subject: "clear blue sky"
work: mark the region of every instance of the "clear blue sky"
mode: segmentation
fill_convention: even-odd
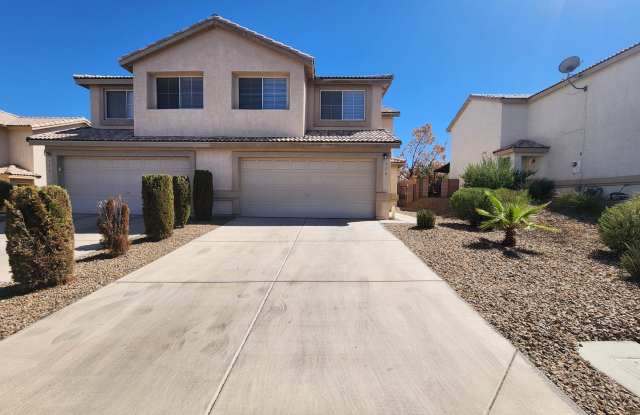
[[[396,133],[403,140],[408,140],[412,128],[430,121],[438,138],[448,140],[446,126],[470,92],[536,92],[561,78],[555,67],[564,56],[576,54],[588,65],[640,40],[640,0],[602,0],[422,1],[386,0],[362,1],[328,0],[311,4],[297,1],[174,1],[156,0],[150,8],[149,2],[138,0],[113,0],[97,2],[55,0],[45,2],[2,0],[3,19],[0,28],[0,108],[10,112],[31,115],[89,115],[88,92],[72,82],[72,73],[125,74],[117,62],[118,57],[215,13],[315,56],[318,74],[352,74],[393,73],[396,78],[385,98],[385,104],[401,109],[401,117],[396,119]]]

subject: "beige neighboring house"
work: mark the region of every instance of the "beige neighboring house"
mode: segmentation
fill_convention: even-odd
[[[47,168],[45,154],[43,145],[29,145],[27,137],[34,134],[46,133],[80,127],[86,127],[90,125],[89,121],[81,117],[58,117],[20,116],[0,110],[0,180],[6,181],[16,184],[28,184],[43,185],[47,183]]]
[[[75,82],[90,91],[92,127],[31,135],[30,144],[44,145],[56,173],[48,181],[68,188],[75,212],[94,212],[97,200],[120,194],[128,201],[134,213],[141,212],[140,179],[143,174],[156,173],[193,176],[194,169],[210,170],[214,178],[214,214],[276,217],[330,217],[387,218],[392,214],[397,198],[390,152],[401,144],[393,132],[393,120],[400,112],[382,106],[382,100],[393,80],[393,75],[318,76],[312,56],[218,16],[214,15],[187,28],[123,56],[119,61],[131,76],[74,75]]]
[[[510,157],[516,168],[535,170],[536,176],[553,179],[559,188],[602,187],[606,193],[617,191],[624,185],[624,192],[632,194],[640,191],[640,43],[613,55],[577,73],[572,79],[577,87],[588,86],[586,91],[575,89],[565,79],[534,94],[470,94],[447,128],[451,137],[451,178],[459,178],[468,164],[480,161],[483,156]]]

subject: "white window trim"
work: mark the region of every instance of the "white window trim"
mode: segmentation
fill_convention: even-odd
[[[250,76],[237,76],[238,82],[237,93],[237,97],[238,109],[243,110],[268,110],[266,111],[274,110],[276,111],[289,110],[289,81],[288,77],[280,76]],[[239,79],[255,79],[260,77],[261,81],[261,108],[257,109],[246,109],[240,108],[240,94]],[[284,79],[286,83],[286,108],[264,108],[264,78],[269,79]]]
[[[164,108],[161,110],[200,110],[204,109],[204,75],[185,75],[181,76],[177,75],[156,75],[154,80],[161,78],[165,79],[168,78],[178,78],[178,108]],[[203,104],[201,108],[183,108],[181,100],[182,96],[181,91],[181,85],[180,78],[202,78],[203,82]],[[155,109],[159,109],[158,106],[158,93],[157,80],[154,84],[155,92]]]
[[[107,109],[108,103],[107,96],[109,92],[129,92],[134,93],[134,89],[104,89],[103,92],[104,111],[103,118],[105,120],[133,120],[133,113],[131,118],[127,117],[123,118],[117,117],[109,117],[108,114],[108,107]],[[125,94],[125,112],[128,107],[127,94]],[[135,101],[134,104],[135,106]]]
[[[366,121],[366,99],[367,97],[366,90],[356,89],[320,89],[320,121],[329,121],[352,122],[359,122]],[[344,120],[344,92],[362,92],[364,97],[363,108],[363,119],[352,119]],[[341,92],[341,119],[330,119],[322,118],[322,92]]]

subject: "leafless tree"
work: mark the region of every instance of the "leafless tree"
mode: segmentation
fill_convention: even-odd
[[[408,179],[414,176],[421,176],[431,174],[435,168],[446,160],[445,146],[439,143],[433,133],[431,124],[428,123],[412,130],[412,138],[404,147],[401,154],[406,161],[406,164],[403,172],[403,176]]]

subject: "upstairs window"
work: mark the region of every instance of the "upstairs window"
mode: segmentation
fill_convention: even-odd
[[[105,101],[106,105],[105,116],[106,119],[133,119],[133,99],[134,95],[132,90],[107,90],[105,93]]]
[[[288,103],[287,78],[247,78],[243,77],[238,79],[238,109],[288,109]]]
[[[157,109],[163,109],[198,108],[203,108],[203,77],[160,77],[156,79],[157,93]]]
[[[344,91],[321,91],[321,120],[361,121],[365,120],[365,91],[357,90],[346,90]]]

